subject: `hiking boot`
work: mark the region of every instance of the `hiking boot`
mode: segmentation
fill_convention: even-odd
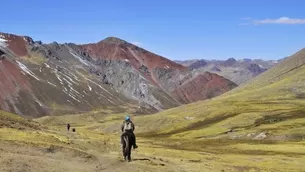
[[[134,150],[135,149],[139,147],[136,145],[133,146]]]

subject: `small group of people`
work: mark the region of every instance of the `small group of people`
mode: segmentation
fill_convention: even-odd
[[[71,125],[68,123],[67,126],[67,130],[69,133]],[[75,132],[76,131],[75,128],[72,128],[72,132]]]
[[[135,128],[134,124],[131,120],[129,116],[126,116],[124,121],[123,122],[121,126],[121,130],[123,133],[121,136],[121,145],[123,145],[123,137],[122,137],[125,132],[128,132],[132,137],[134,145],[133,146],[134,149],[138,148],[137,144],[136,146],[136,138],[134,132]],[[68,122],[67,126],[67,130],[69,133],[71,125]],[[73,132],[75,132],[75,130],[73,127]]]

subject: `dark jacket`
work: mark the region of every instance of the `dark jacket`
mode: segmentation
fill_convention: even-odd
[[[133,132],[135,128],[133,122],[129,120],[130,121],[123,121],[122,125],[121,126],[121,131],[124,132],[125,132],[125,128],[123,127],[125,127],[125,123],[131,123],[131,128],[133,129],[129,130]]]

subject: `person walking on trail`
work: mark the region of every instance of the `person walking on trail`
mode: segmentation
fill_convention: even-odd
[[[134,149],[138,148],[137,144],[136,146],[136,138],[134,134],[134,129],[135,129],[134,125],[129,116],[126,116],[124,121],[123,122],[121,126],[121,130],[123,133],[121,136],[121,143],[123,146],[123,135],[126,131],[127,132],[132,135],[134,145],[133,146]]]
[[[68,122],[67,127],[68,132],[70,129],[70,124]]]

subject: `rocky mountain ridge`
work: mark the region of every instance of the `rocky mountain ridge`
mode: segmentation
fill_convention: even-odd
[[[257,76],[276,65],[280,60],[268,60],[254,59],[250,59],[244,58],[246,59],[237,60],[234,58],[229,58],[226,60],[211,60],[199,59],[180,61],[174,61],[189,68],[190,69],[197,71],[198,73],[205,72],[211,72],[217,74],[226,78],[234,82],[239,85],[247,82],[253,78]]]
[[[21,36],[4,33],[0,33],[0,53],[1,57],[0,62],[0,90],[1,94],[0,99],[0,107],[2,109],[26,116],[31,116],[35,117],[44,115],[82,112],[102,108],[112,108],[119,112],[126,112],[130,110],[135,113],[152,113],[184,104],[217,96],[235,87],[234,83],[224,78],[217,75],[210,77],[210,73],[201,73],[200,75],[185,67],[170,60],[152,53],[118,38],[112,37],[107,38],[97,43],[79,45],[72,43],[59,44],[55,42],[49,44],[45,44],[40,41],[35,41],[27,36]],[[225,89],[218,89],[214,92],[215,88],[221,88]],[[210,95],[203,95],[206,93]]]

